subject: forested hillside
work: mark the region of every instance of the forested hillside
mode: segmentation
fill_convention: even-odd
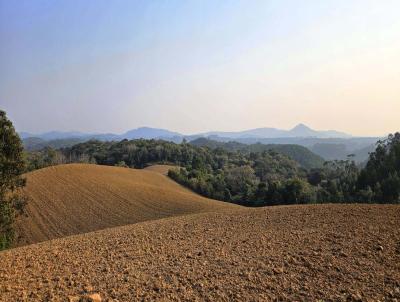
[[[198,138],[198,139],[191,141],[190,144],[200,147],[208,147],[212,149],[217,148],[222,148],[229,151],[239,151],[248,153],[255,152],[261,152],[269,150],[273,150],[286,155],[291,158],[297,162],[303,167],[307,169],[315,168],[319,168],[323,166],[324,162],[323,158],[315,154],[305,147],[299,145],[291,144],[265,144],[257,143],[249,145],[233,141],[227,142],[221,142],[204,138]]]
[[[22,140],[23,144],[25,150],[32,151],[38,151],[48,147],[49,148],[57,149],[67,147],[73,146],[74,145],[85,141],[85,139],[81,138],[69,138],[61,139],[45,140],[41,138],[35,137],[29,137]]]
[[[210,146],[200,147],[185,142],[177,144],[160,140],[123,140],[119,142],[111,142],[91,141],[58,150],[48,148],[41,151],[27,154],[28,166],[30,170],[53,164],[76,162],[96,163],[103,165],[114,165],[135,168],[143,168],[150,164],[165,163],[177,165],[181,168],[170,171],[169,176],[178,182],[207,197],[252,206],[280,204],[326,202],[399,202],[400,188],[399,174],[400,168],[399,164],[400,158],[399,150],[400,134],[397,133],[380,142],[376,151],[372,153],[366,168],[360,170],[353,160],[329,161],[316,168],[306,168],[284,153],[294,152],[293,157],[301,158],[304,154],[300,152],[300,157],[296,152],[299,148],[290,146],[278,146],[279,152],[261,144],[245,146],[235,142],[223,144],[207,140]]]
[[[400,133],[396,133],[395,135],[390,135],[387,140],[379,142],[375,151],[370,156],[365,168],[361,171],[357,181],[357,189],[362,192],[366,201],[378,201],[390,203],[395,202],[399,202],[400,188]]]
[[[336,160],[334,159],[341,160],[346,159],[349,155],[353,155],[353,160],[357,163],[361,163],[365,162],[368,158],[370,153],[375,150],[375,144],[371,144],[364,147],[351,150],[345,144],[337,143],[339,144],[331,143],[317,143],[310,148],[311,151],[327,160]]]

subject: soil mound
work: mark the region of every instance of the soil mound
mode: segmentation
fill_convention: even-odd
[[[25,190],[30,199],[26,211],[26,216],[17,221],[18,244],[22,245],[77,234],[128,224],[174,216],[205,212],[213,212],[233,207],[233,205],[204,198],[188,190],[161,174],[145,170],[84,164],[69,164],[45,168],[27,174],[27,186]]]

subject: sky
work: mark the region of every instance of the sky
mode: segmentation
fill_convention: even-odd
[[[333,129],[361,136],[385,135],[400,129],[400,1],[344,0],[210,1],[64,0],[0,0],[0,109],[5,110],[18,131],[38,133],[50,130],[119,133],[141,126],[165,128],[187,134],[216,130],[233,131],[262,127],[291,128],[300,122],[319,130]]]

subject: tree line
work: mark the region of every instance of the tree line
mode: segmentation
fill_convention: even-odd
[[[280,155],[271,150],[245,155],[245,160],[238,165],[228,165],[216,167],[212,165],[207,169],[204,164],[199,168],[188,166],[169,172],[170,177],[199,193],[208,197],[238,203],[249,206],[259,206],[285,204],[324,203],[349,203],[353,202],[364,203],[400,203],[400,133],[396,133],[383,140],[379,141],[375,151],[370,154],[368,162],[364,168],[357,166],[350,155],[347,160],[326,161],[321,168],[306,169],[297,165],[287,157]]]
[[[150,164],[159,163],[172,164],[180,167],[169,172],[169,176],[181,184],[204,196],[219,200],[250,206],[255,206],[325,202],[357,202],[394,203],[399,202],[400,188],[400,134],[396,133],[383,140],[378,142],[376,150],[371,155],[364,169],[357,166],[351,157],[345,160],[328,161],[318,168],[308,168],[284,154],[275,150],[256,147],[260,150],[252,151],[247,148],[225,148],[221,145],[211,147],[193,145],[185,141],[180,144],[159,140],[123,140],[119,142],[105,142],[93,140],[57,150],[49,148],[27,154],[28,162],[28,169],[36,169],[47,165],[76,162],[92,163],[139,168],[143,168]]]

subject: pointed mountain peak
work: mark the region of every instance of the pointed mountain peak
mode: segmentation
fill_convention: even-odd
[[[292,129],[292,131],[295,130],[312,130],[311,128],[306,125],[302,123],[300,123]]]
[[[318,132],[310,128],[304,124],[301,123],[292,129],[288,131],[288,133],[290,136],[307,137],[318,136]]]

